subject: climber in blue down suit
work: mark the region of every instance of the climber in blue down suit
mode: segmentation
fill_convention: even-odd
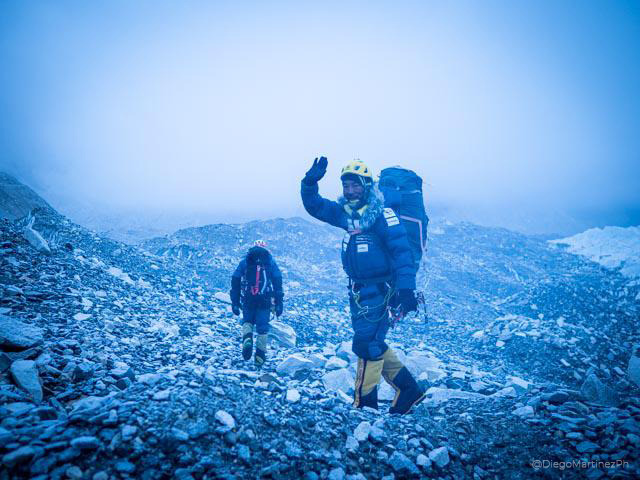
[[[347,231],[342,246],[342,265],[349,278],[349,296],[353,335],[352,349],[359,359],[355,383],[354,406],[378,408],[377,387],[382,377],[397,391],[389,413],[406,414],[412,407],[424,399],[424,394],[412,375],[385,341],[390,324],[391,309],[400,310],[404,313],[418,310],[415,294],[416,282],[416,269],[405,229],[392,208],[384,208],[384,201],[374,182],[370,169],[361,160],[354,160],[342,169],[341,176],[343,195],[337,202],[320,197],[318,183],[325,175],[328,162],[325,157],[316,158],[302,181],[301,196],[306,211],[315,218]]]

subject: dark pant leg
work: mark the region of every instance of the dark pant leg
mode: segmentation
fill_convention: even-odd
[[[386,290],[381,290],[376,284],[363,287],[359,293],[362,300],[358,301],[352,294],[350,298],[352,325],[354,332],[352,347],[353,352],[360,358],[367,360],[376,360],[380,359],[388,347],[385,340],[389,327],[389,321],[385,299]]]
[[[358,357],[358,367],[355,381],[354,406],[360,408],[365,407],[378,408],[377,401],[377,386],[380,381],[383,365],[382,356],[388,348],[385,339],[389,326],[388,315],[386,309],[386,290],[374,285],[361,288],[358,296],[351,295],[350,300],[352,324],[354,331],[352,350]]]
[[[254,318],[255,320],[256,330],[258,334],[266,334],[269,332],[270,310],[269,308],[256,308]]]
[[[242,311],[243,317],[243,323],[247,323],[254,324],[256,323],[256,310],[255,306],[251,305],[243,305]]]

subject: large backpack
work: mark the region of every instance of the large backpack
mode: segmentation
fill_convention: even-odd
[[[382,169],[378,185],[385,198],[385,206],[393,209],[399,217],[401,222],[405,227],[416,266],[418,267],[423,254],[426,250],[428,217],[425,210],[422,188],[423,179],[413,171],[399,167],[392,167]]]
[[[273,290],[269,268],[270,260],[270,256],[267,251],[258,247],[253,247],[249,252],[246,258],[246,270],[243,280],[244,286],[243,290],[244,296],[244,301],[250,304],[266,304],[270,303]]]

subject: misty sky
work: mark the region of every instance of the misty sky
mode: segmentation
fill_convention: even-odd
[[[328,155],[331,167],[320,190],[330,196],[339,194],[339,167],[358,157],[377,170],[396,163],[416,170],[425,178],[428,202],[467,205],[500,205],[508,209],[523,204],[559,209],[640,210],[640,2],[318,2],[59,2],[19,1],[0,4],[0,168],[14,174],[51,198],[111,208],[139,208],[238,213],[244,217],[287,216],[300,211],[299,181],[316,154]]]

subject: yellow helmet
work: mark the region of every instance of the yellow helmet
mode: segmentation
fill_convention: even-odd
[[[359,159],[355,159],[342,168],[341,174],[341,178],[347,174],[353,174],[363,178],[364,182],[373,182],[373,175],[371,171],[366,164]]]

